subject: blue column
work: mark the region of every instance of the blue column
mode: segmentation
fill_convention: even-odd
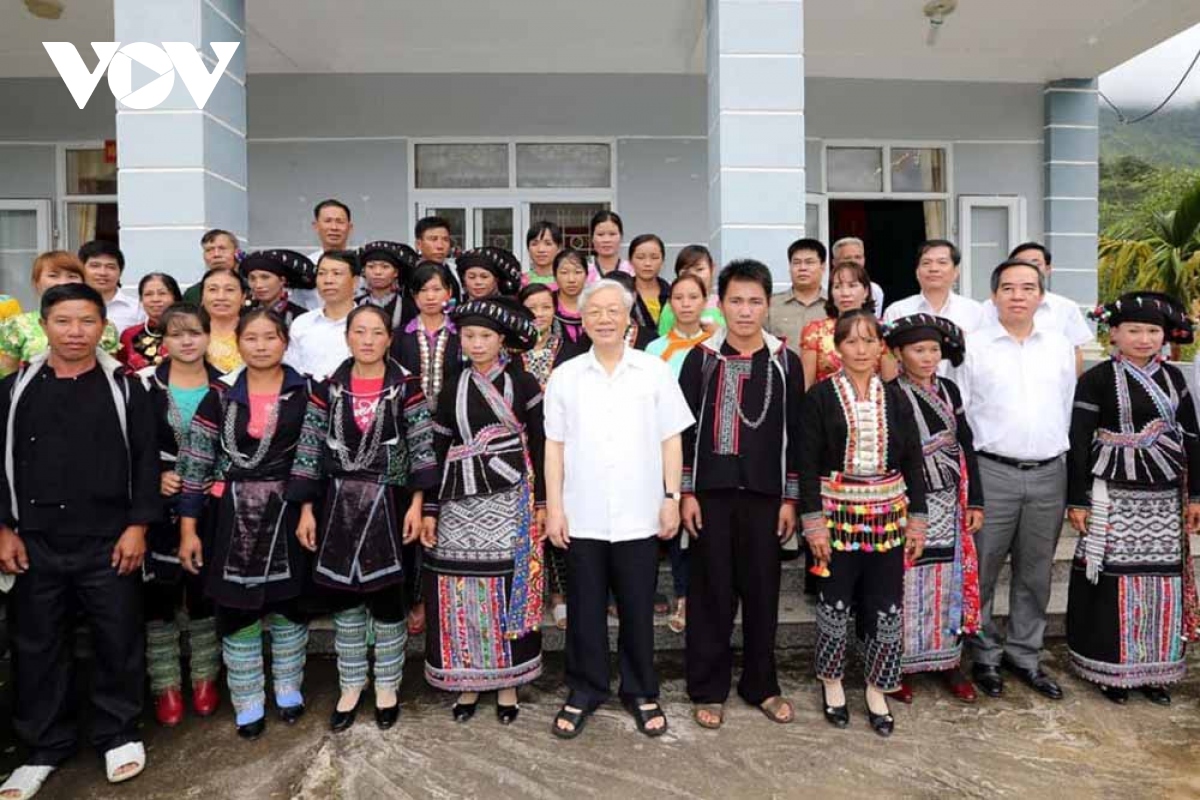
[[[710,245],[721,264],[736,258],[755,258],[770,266],[777,282],[788,282],[786,247],[805,232],[805,161],[803,19],[803,0],[708,0],[708,76]]]
[[[1052,289],[1084,306],[1093,306],[1097,299],[1098,191],[1099,134],[1098,129],[1098,97],[1096,81],[1091,79],[1065,79],[1049,83],[1044,89],[1045,111],[1044,150],[1045,199],[1044,212],[1045,244],[1053,254]]]
[[[127,258],[126,286],[148,271],[168,271],[185,284],[197,280],[204,270],[199,241],[204,231],[215,227],[233,231],[244,243],[248,228],[245,76],[245,0],[114,0],[115,40],[126,44],[134,42],[187,42],[198,48],[209,71],[218,64],[209,42],[242,42],[201,111],[177,72],[170,96],[156,108],[136,111],[117,102],[118,197],[121,244]]]

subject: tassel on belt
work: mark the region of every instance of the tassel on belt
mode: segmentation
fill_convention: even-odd
[[[899,472],[892,472],[883,476],[873,477],[860,477],[837,472],[821,480],[821,497],[832,549],[842,551],[885,552],[904,543],[904,530],[907,524],[908,503],[905,482]]]

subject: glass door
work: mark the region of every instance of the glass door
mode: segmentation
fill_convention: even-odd
[[[40,253],[50,249],[50,202],[46,200],[0,200],[0,292],[17,298],[24,310],[36,308],[36,296],[30,282],[31,269],[34,258]]]
[[[962,259],[960,274],[961,293],[974,299],[982,301],[990,296],[990,275],[995,266],[1005,259],[1012,248],[1025,239],[1025,221],[1024,198],[1016,196],[980,196],[960,195],[959,200],[959,218]]]
[[[517,236],[516,223],[518,218],[516,205],[503,202],[440,201],[417,204],[418,218],[429,216],[438,216],[447,220],[451,228],[452,258],[467,249],[486,246],[500,247],[514,252],[518,258],[523,258],[523,237]]]

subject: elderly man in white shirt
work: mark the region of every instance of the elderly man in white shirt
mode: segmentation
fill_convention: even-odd
[[[1094,332],[1088,325],[1078,304],[1066,297],[1046,290],[1035,314],[1035,322],[1040,329],[1051,329],[1062,333],[1075,348],[1076,376],[1083,373],[1083,347],[1095,340]],[[1028,242],[1018,245],[1009,255],[1010,260],[1021,260],[1037,266],[1048,283],[1052,270],[1052,257],[1050,252],[1042,243]],[[997,322],[997,311],[992,299],[983,303],[986,323]]]
[[[682,470],[681,434],[695,421],[680,388],[666,362],[624,344],[634,297],[620,283],[605,278],[587,287],[581,297],[583,325],[593,344],[590,351],[558,366],[551,375],[545,398],[547,533],[553,545],[567,550],[569,624],[566,636],[566,679],[570,695],[554,721],[553,734],[570,739],[580,734],[589,715],[609,697],[607,601],[611,589],[619,612],[620,697],[642,733],[653,737],[665,733],[668,723],[657,700],[660,689],[653,662],[653,604],[657,575],[658,540],[671,540],[679,531]]]
[[[323,303],[321,308],[301,314],[293,320],[289,333],[291,337],[284,361],[297,370],[318,380],[325,380],[350,354],[345,334],[348,315],[355,307],[354,299],[360,267],[355,253],[347,251],[332,251],[324,254],[317,266],[316,286]]]
[[[865,247],[863,240],[857,237],[849,236],[840,239],[834,243],[830,249],[830,259],[832,267],[836,268],[843,263],[854,263],[866,270]],[[877,312],[883,309],[885,296],[880,285],[872,281],[870,285],[870,290]]]
[[[1062,525],[1066,499],[1066,468],[1071,410],[1076,379],[1073,346],[1061,332],[1035,324],[1035,315],[1044,292],[1044,275],[1034,266],[1022,260],[1009,260],[996,267],[991,282],[999,322],[977,330],[971,337],[964,363],[957,374],[976,448],[985,503],[985,522],[975,538],[980,564],[981,632],[971,643],[974,654],[973,678],[986,695],[997,698],[1004,690],[998,667],[1004,666],[1034,690],[1053,700],[1062,699],[1061,687],[1041,669],[1039,662],[1050,595],[1054,555]],[[1012,561],[1007,637],[1001,637],[993,616],[993,603],[999,571],[1010,554]]]

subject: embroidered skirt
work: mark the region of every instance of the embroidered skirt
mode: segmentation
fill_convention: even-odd
[[[957,488],[927,493],[928,523],[926,544],[921,558],[906,568],[904,580],[904,631],[902,669],[905,674],[952,669],[960,664],[962,652],[963,615],[963,550],[961,538],[961,513]]]
[[[1070,579],[1067,618],[1067,636],[1071,665],[1080,676],[1101,685],[1128,688],[1177,682],[1185,675],[1185,617],[1186,593],[1190,588],[1183,575],[1186,549],[1180,489],[1176,488],[1136,488],[1109,483],[1103,562],[1095,584],[1087,577],[1087,537],[1080,537]]]
[[[303,589],[307,558],[295,535],[299,514],[299,507],[284,500],[285,480],[239,481],[227,483],[217,505],[211,552],[207,558],[209,573],[205,593],[219,606],[252,611],[299,597]]]
[[[396,502],[396,489],[389,485],[361,479],[335,478],[329,481],[319,531],[314,580],[320,586],[346,592],[372,592],[404,581],[401,534],[403,515]]]
[[[517,607],[531,587],[521,585],[528,568],[514,569],[524,559],[535,559],[536,571],[540,578],[541,554],[530,550],[530,487],[524,482],[505,491],[447,501],[440,508],[437,546],[429,551],[423,565],[424,597],[426,604],[427,633],[425,673],[429,683],[437,689],[459,692],[491,691],[530,683],[542,673],[541,636],[538,625],[529,630],[517,623],[526,609]],[[537,606],[539,624],[541,582],[537,580]]]

